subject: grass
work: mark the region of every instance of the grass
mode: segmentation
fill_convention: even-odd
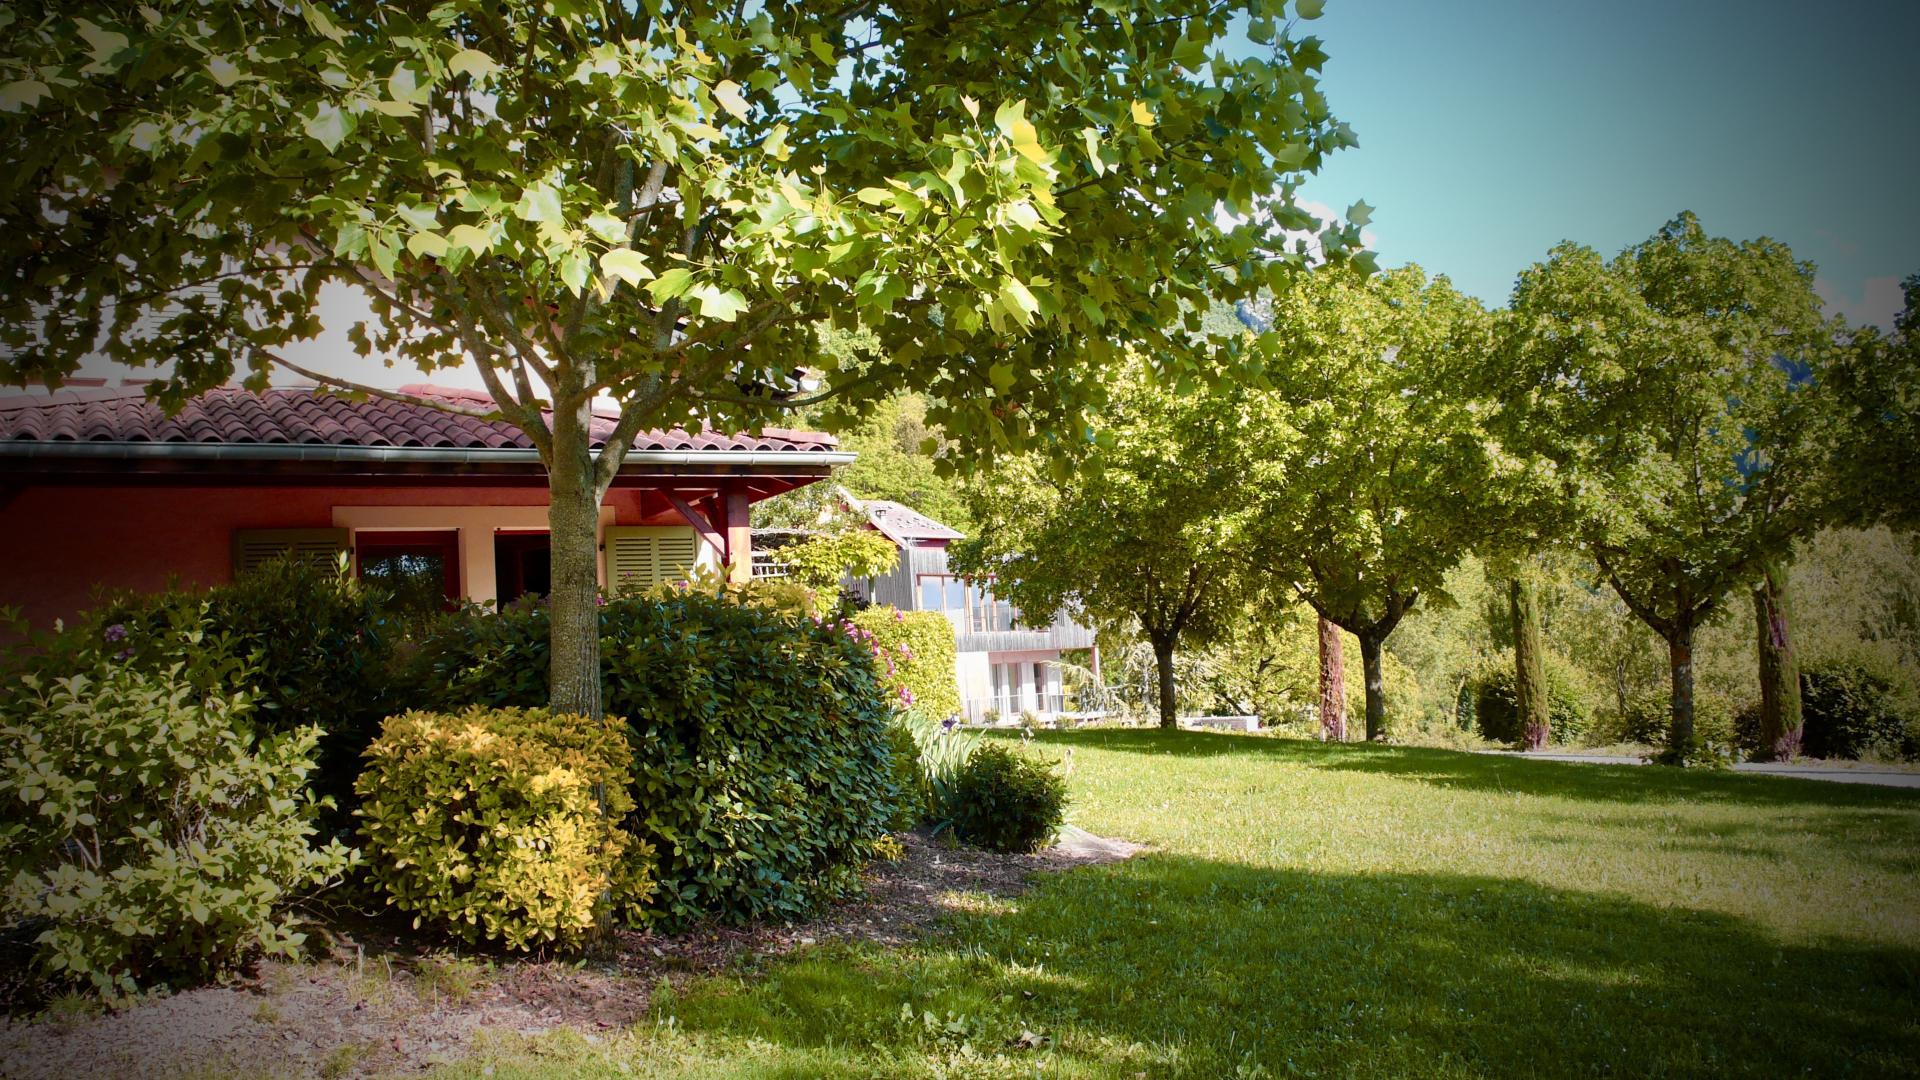
[[[948,935],[908,950],[829,945],[747,976],[711,979],[657,1001],[652,1019],[608,1043],[568,1036],[496,1043],[443,1076],[819,1077],[1752,1076],[1916,1076],[1920,1058],[1920,792],[1753,776],[1542,762],[1425,749],[1334,746],[1240,735],[1114,731],[1051,733],[1038,742],[1070,760],[1073,822],[1094,832],[1148,842],[1154,851],[1127,863],[1054,876],[1014,903],[963,905]]]

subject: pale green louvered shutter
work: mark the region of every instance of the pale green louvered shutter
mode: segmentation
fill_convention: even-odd
[[[687,580],[696,562],[699,540],[691,526],[608,526],[604,532],[608,586],[613,593],[621,593],[649,587],[663,582]]]
[[[342,528],[308,528],[304,529],[235,529],[233,536],[233,569],[235,576],[256,568],[270,559],[289,553],[296,559],[322,566],[333,566],[341,553],[349,549],[349,530]]]

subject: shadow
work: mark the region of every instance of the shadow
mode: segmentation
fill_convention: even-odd
[[[1785,807],[1797,804],[1896,811],[1920,808],[1920,789],[1879,787],[1775,776],[1653,766],[1605,765],[1532,759],[1521,756],[1479,754],[1463,751],[1357,743],[1327,744],[1306,740],[1207,732],[1122,729],[1044,733],[1036,740],[1048,748],[1078,748],[1180,758],[1249,757],[1316,768],[1371,774],[1456,789],[1605,802],[1679,801]]]
[[[1920,1066],[1920,951],[1852,942],[1785,943],[1733,917],[1493,878],[1436,874],[1340,874],[1268,869],[1169,855],[1147,855],[1125,863],[1051,877],[1012,909],[957,917],[949,935],[904,951],[831,945],[767,967],[753,980],[711,981],[658,1008],[655,1019],[707,1037],[699,1046],[780,1047],[818,1075],[920,1075],[930,1062],[973,1061],[972,1075],[1123,1076],[1442,1076],[1621,1075],[1648,1076],[1912,1076]],[[1050,1041],[1044,1050],[1020,1046],[1028,1034]],[[774,1064],[739,1075],[787,1075]]]

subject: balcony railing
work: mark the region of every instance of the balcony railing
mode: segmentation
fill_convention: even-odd
[[[1063,693],[1043,694],[1036,696],[1021,691],[982,698],[970,698],[963,702],[963,717],[970,723],[986,723],[990,712],[1001,722],[1017,721],[1023,712],[1030,710],[1041,717],[1048,717],[1067,711]]]

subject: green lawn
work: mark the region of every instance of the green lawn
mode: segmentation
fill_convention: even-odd
[[[1758,777],[1514,760],[1433,750],[1342,747],[1243,736],[1094,730],[1044,738],[1049,752],[1070,754],[1076,825],[1153,845],[1153,853],[1119,865],[1054,876],[1014,904],[963,904],[951,934],[909,951],[831,946],[668,999],[633,1034],[594,1046],[571,1036],[526,1046],[502,1043],[448,1075],[744,1077],[1151,1077],[1583,1075],[1920,1076],[1920,792]],[[1048,1039],[1042,1049],[1012,1046],[1027,1031]]]

